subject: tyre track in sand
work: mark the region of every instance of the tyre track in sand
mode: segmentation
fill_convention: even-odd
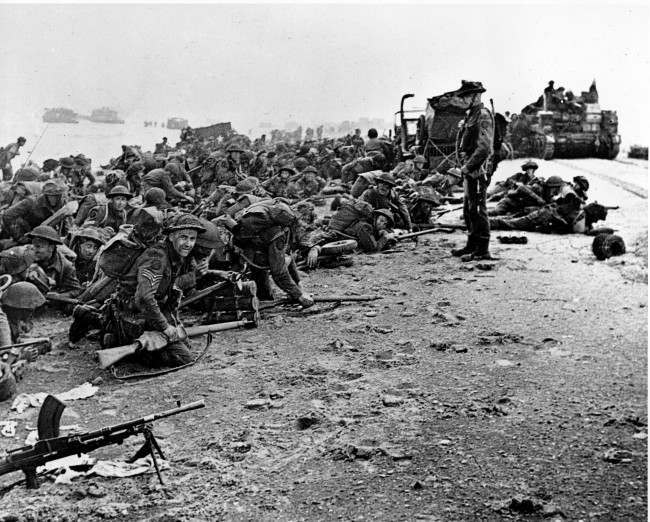
[[[572,169],[587,173],[605,180],[614,185],[643,199],[648,199],[648,190],[638,185],[616,178],[612,176],[579,166],[569,160],[560,160],[554,159],[553,162]]]

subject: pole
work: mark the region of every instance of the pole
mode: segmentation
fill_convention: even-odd
[[[30,152],[27,158],[24,163],[23,163],[21,168],[24,168],[27,164],[28,163],[41,140],[46,131],[49,126],[48,122],[46,125],[34,146]]]

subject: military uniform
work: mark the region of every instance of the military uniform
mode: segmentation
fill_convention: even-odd
[[[182,200],[186,199],[186,196],[175,188],[169,172],[163,169],[157,168],[159,169],[153,169],[142,177],[142,190],[144,194],[151,188],[157,187],[165,191],[167,201]]]
[[[480,103],[470,108],[461,130],[459,149],[463,163],[461,171],[464,175],[464,202],[463,215],[468,234],[468,242],[466,247],[460,251],[454,252],[455,255],[461,254],[489,256],[490,227],[487,211],[487,190],[492,173],[486,166],[486,162],[492,153],[494,126],[491,113]],[[485,91],[480,82],[464,82],[457,94],[462,95],[481,93]]]
[[[89,211],[86,219],[82,226],[111,227],[116,233],[120,227],[126,223],[127,219],[127,214],[126,210],[117,211],[110,203],[96,206]]]
[[[147,330],[163,331],[169,325],[176,326],[180,323],[177,314],[181,293],[175,286],[176,279],[185,271],[189,270],[188,263],[177,254],[168,239],[146,249],[120,281],[119,288],[106,304],[104,308],[106,331],[113,336],[108,344],[115,345],[131,343]],[[187,341],[182,340],[171,343],[164,348],[153,352],[143,351],[138,354],[143,363],[152,366],[177,366],[188,363],[192,360]]]
[[[370,204],[374,210],[383,209],[387,209],[396,214],[399,219],[398,226],[405,229],[410,230],[412,227],[409,211],[404,201],[397,195],[393,189],[389,192],[388,196],[381,195],[375,187],[371,187],[363,192],[359,199]],[[381,180],[378,176],[376,181]]]
[[[58,210],[63,207],[64,202],[62,197],[57,206],[50,206],[44,194],[37,197],[31,196],[6,210],[3,216],[3,228],[14,240],[18,241],[27,233],[50,217]]]
[[[344,183],[354,183],[358,175],[367,172],[371,171],[376,169],[375,163],[373,159],[369,157],[363,157],[352,161],[343,166],[341,172],[341,181]]]

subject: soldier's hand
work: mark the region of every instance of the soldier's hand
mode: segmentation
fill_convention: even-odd
[[[320,251],[319,247],[314,247],[310,249],[310,250],[307,257],[307,266],[310,268],[314,268],[317,266],[318,262],[318,258]]]
[[[196,272],[197,272],[199,276],[203,277],[204,276],[208,273],[209,269],[209,261],[207,257],[197,263],[196,268]]]
[[[194,202],[194,198],[191,196],[187,195],[185,196],[184,196],[187,201],[193,204]]]
[[[178,329],[171,325],[169,325],[163,330],[163,334],[166,336],[170,343],[177,341],[179,337]]]

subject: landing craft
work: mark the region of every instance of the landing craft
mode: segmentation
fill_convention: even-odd
[[[118,117],[117,111],[111,109],[107,107],[102,107],[102,108],[93,110],[90,117],[88,119],[93,122],[100,123],[125,124],[124,120]]]
[[[46,108],[42,118],[44,122],[49,123],[71,123],[75,124],[79,123],[77,118],[77,114],[73,110],[65,108]]]

